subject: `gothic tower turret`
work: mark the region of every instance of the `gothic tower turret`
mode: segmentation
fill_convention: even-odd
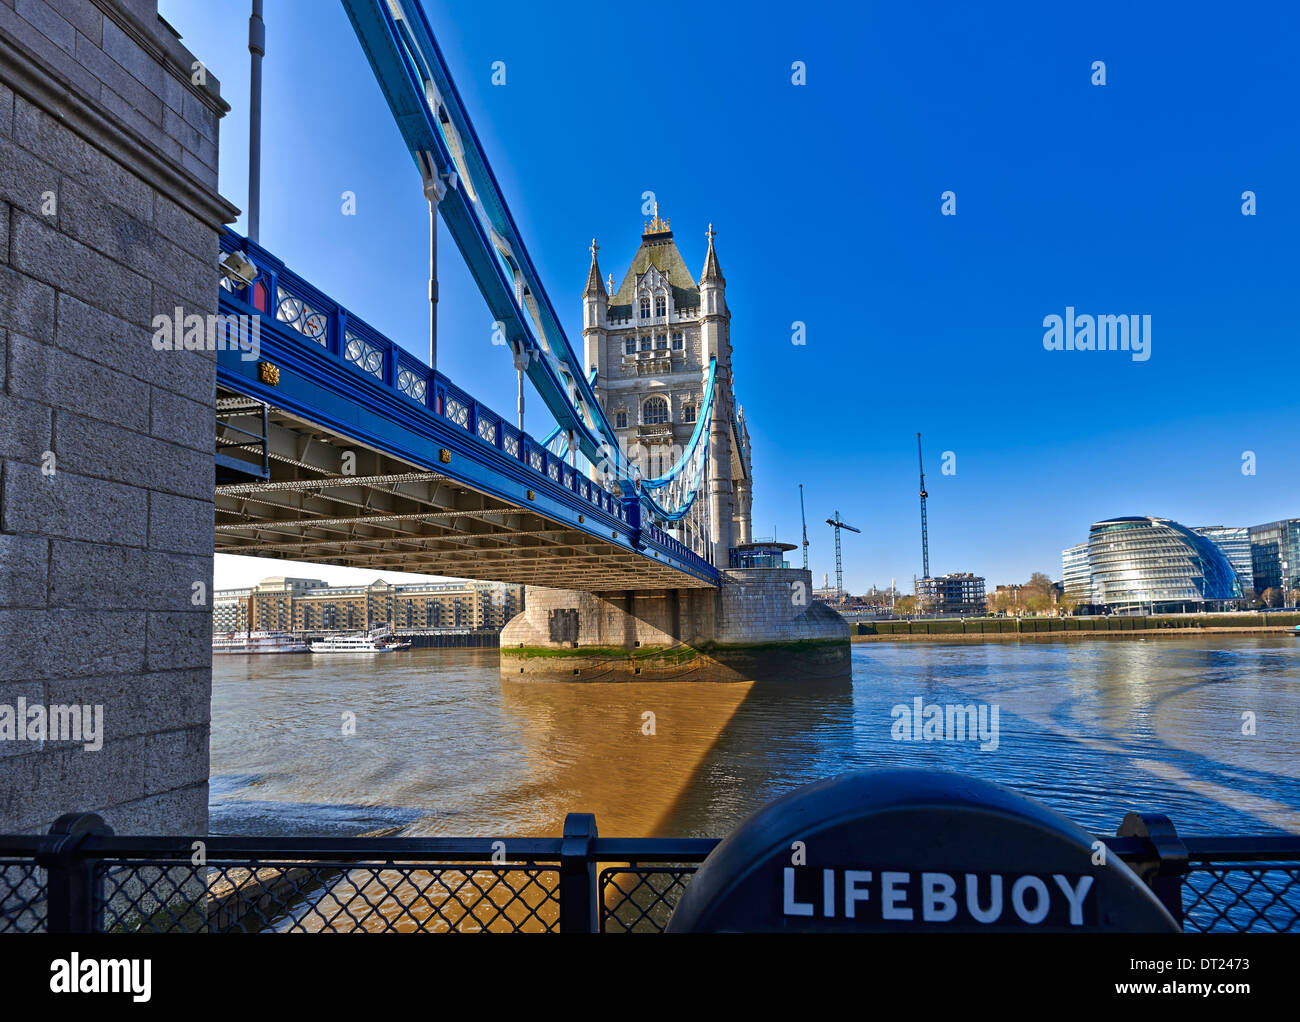
[[[598,380],[603,381],[607,368],[603,365],[604,341],[608,304],[608,295],[602,283],[597,257],[599,247],[593,237],[591,247],[592,259],[583,299],[584,368],[587,373],[596,370]]]
[[[622,448],[648,479],[660,475],[676,463],[693,438],[703,407],[710,359],[718,358],[714,408],[703,428],[711,477],[683,521],[661,524],[694,551],[724,567],[731,547],[749,537],[750,455],[744,424],[733,413],[731,370],[730,317],[725,295],[725,283],[710,234],[703,273],[698,280],[677,249],[669,220],[660,216],[657,203],[652,218],[645,221],[640,244],[618,286],[612,274],[608,286],[602,284],[595,243],[583,300],[584,368],[598,370],[595,392]]]
[[[728,567],[731,548],[735,545],[735,532],[732,475],[732,380],[731,371],[730,316],[726,306],[725,283],[713,244],[715,233],[711,223],[707,232],[708,246],[703,274],[699,282],[701,347],[705,374],[710,359],[717,359],[712,417],[709,424],[708,493],[710,516],[710,538],[713,548],[713,563],[720,567]]]

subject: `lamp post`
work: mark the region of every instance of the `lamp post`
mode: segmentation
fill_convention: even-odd
[[[521,434],[524,430],[524,410],[525,406],[524,385],[524,375],[529,363],[529,352],[525,348],[522,341],[515,341],[512,349],[513,363],[516,370],[518,390],[517,395],[517,416],[518,428]]]
[[[265,27],[262,15],[264,0],[252,0],[252,9],[249,22],[250,82],[249,201],[247,228],[247,237],[257,243],[260,239],[260,182],[261,148],[262,62],[265,51]]]
[[[437,370],[437,315],[439,298],[437,229],[438,209],[439,204],[446,194],[448,183],[439,173],[433,156],[429,153],[421,153],[420,160],[423,189],[428,205],[429,217],[429,281],[428,288],[429,310],[429,367]]]

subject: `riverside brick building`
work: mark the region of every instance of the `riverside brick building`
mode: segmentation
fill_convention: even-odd
[[[251,630],[282,631],[344,631],[369,629],[385,624],[395,629],[499,631],[510,618],[522,610],[522,587],[489,582],[420,583],[392,585],[381,579],[361,586],[330,586],[318,579],[271,577],[250,588],[217,591],[214,598],[213,632],[248,630],[252,611]]]

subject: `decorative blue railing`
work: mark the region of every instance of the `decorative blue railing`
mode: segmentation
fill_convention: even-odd
[[[717,574],[706,559],[653,523],[657,510],[647,495],[626,499],[610,493],[540,442],[515,426],[292,271],[268,251],[229,230],[221,238],[222,251],[243,251],[259,269],[258,277],[247,287],[237,287],[223,276],[222,286],[240,301],[360,372],[427,409],[486,445],[573,494],[580,501],[601,511],[637,531],[643,543],[714,579]]]

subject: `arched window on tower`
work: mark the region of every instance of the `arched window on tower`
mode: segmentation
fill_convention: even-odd
[[[650,425],[664,424],[668,422],[668,406],[666,400],[656,397],[646,401],[642,408],[642,416],[643,424]]]
[[[666,316],[666,297],[662,295],[658,295],[655,299],[655,315],[658,317],[662,317]]]
[[[650,311],[650,300],[648,296],[642,296],[640,299],[640,319],[649,319],[651,314]]]

